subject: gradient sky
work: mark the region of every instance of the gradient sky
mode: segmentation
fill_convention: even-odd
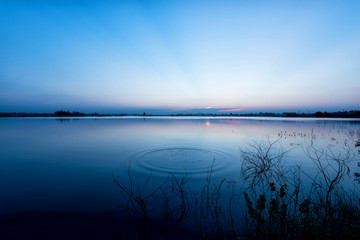
[[[51,112],[61,109],[87,112],[176,111],[205,108],[223,112],[231,110],[249,112],[256,111],[310,111],[314,110],[329,111],[360,109],[360,1],[332,0],[316,1],[242,1],[238,0],[208,1],[175,0],[169,1],[49,1],[33,1],[0,0],[0,111]]]

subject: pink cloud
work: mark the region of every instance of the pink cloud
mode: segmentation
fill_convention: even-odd
[[[233,109],[219,110],[219,112],[235,112],[242,111],[244,110],[239,108],[237,109]]]

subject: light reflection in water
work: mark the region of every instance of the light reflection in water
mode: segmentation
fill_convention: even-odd
[[[210,127],[210,122],[209,121],[205,121],[207,122],[205,123],[207,127]]]

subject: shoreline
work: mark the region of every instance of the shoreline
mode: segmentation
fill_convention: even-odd
[[[73,112],[65,111],[61,110],[54,113],[35,113],[13,112],[0,112],[0,118],[15,117],[52,117],[61,118],[74,117],[78,118],[91,117],[139,117],[143,118],[156,117],[164,117],[168,118],[177,117],[195,117],[228,118],[242,118],[246,117],[257,118],[282,118],[291,119],[296,118],[305,119],[309,118],[326,119],[356,119],[360,118],[360,111],[356,110],[337,112],[332,112],[298,113],[293,112],[275,113],[265,113],[261,112],[257,113],[235,114],[236,113],[220,114],[204,114],[200,113],[196,114],[135,114],[128,114],[124,113],[118,114],[110,114],[88,113]]]

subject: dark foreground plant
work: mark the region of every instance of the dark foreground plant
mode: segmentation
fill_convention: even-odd
[[[242,168],[243,178],[241,187],[236,185],[236,181],[232,180],[228,181],[223,178],[213,179],[214,163],[210,166],[203,186],[200,191],[194,191],[189,183],[191,179],[187,176],[177,176],[171,173],[163,183],[156,186],[150,186],[151,174],[143,185],[136,184],[129,171],[129,183],[125,184],[114,177],[115,184],[120,188],[126,199],[120,213],[126,212],[138,221],[139,227],[133,239],[173,239],[165,231],[155,236],[151,234],[154,230],[154,225],[149,224],[155,220],[161,219],[160,223],[166,227],[167,231],[175,232],[178,239],[186,239],[190,237],[182,234],[185,229],[192,229],[192,239],[360,239],[360,203],[358,195],[350,195],[342,188],[340,183],[346,176],[350,176],[350,169],[348,165],[352,157],[351,152],[347,151],[336,154],[330,150],[316,149],[313,145],[306,149],[305,153],[314,164],[316,174],[311,176],[302,169],[301,165],[287,166],[282,161],[286,152],[276,148],[276,142],[266,144],[253,144],[246,151],[242,150],[243,162]],[[311,186],[310,190],[304,187],[302,178],[307,178]],[[226,197],[223,190],[225,186],[231,186],[231,194]],[[239,211],[235,212],[234,205]]]
[[[347,146],[337,153],[330,148],[316,148],[312,145],[304,150],[306,155],[314,164],[315,174],[311,175],[307,173],[299,166],[292,167],[291,174],[293,179],[286,178],[287,184],[281,184],[274,182],[270,182],[265,190],[250,188],[249,193],[244,193],[247,211],[246,218],[246,238],[251,239],[360,239],[360,209],[359,205],[360,201],[358,195],[350,195],[340,184],[346,177],[350,177],[350,170],[349,165],[354,157],[353,151]],[[310,182],[312,187],[306,191],[302,184],[301,177],[306,177]],[[251,191],[252,195],[248,195]]]
[[[204,185],[199,192],[192,190],[188,183],[190,179],[186,176],[177,176],[170,172],[167,179],[161,184],[157,186],[150,186],[151,174],[147,179],[143,185],[136,184],[130,172],[130,165],[128,173],[129,182],[126,184],[121,183],[117,178],[113,176],[114,183],[118,186],[124,195],[126,200],[118,211],[121,213],[125,212],[138,222],[136,235],[135,239],[147,239],[154,230],[150,223],[155,219],[161,219],[161,222],[166,224],[167,231],[177,232],[177,237],[181,236],[181,229],[185,226],[192,226],[192,230],[197,229],[195,235],[204,239],[209,237],[217,239],[217,237],[224,236],[228,233],[224,228],[223,220],[225,220],[224,213],[224,207],[221,200],[222,194],[222,189],[226,180],[224,178],[214,182],[212,175],[215,159],[212,164],[208,169],[207,176]],[[163,238],[165,233],[161,233],[159,238]]]
[[[256,199],[251,199],[247,193],[244,194],[247,209],[246,220],[246,238],[249,239],[359,239],[360,235],[360,213],[358,205],[348,198],[338,197],[330,203],[326,203],[325,199],[309,198],[302,200],[294,211],[294,206],[298,203],[288,194],[286,185],[282,185],[278,191],[274,183],[270,183],[268,192],[261,194]]]
[[[247,148],[241,150],[242,163],[241,168],[241,173],[245,180],[249,181],[250,188],[260,184],[268,184],[271,182],[283,182],[287,170],[284,165],[284,159],[286,155],[291,149],[286,151],[278,144],[280,139],[280,138],[276,140],[271,142],[269,138],[267,142],[261,142],[249,143]]]

